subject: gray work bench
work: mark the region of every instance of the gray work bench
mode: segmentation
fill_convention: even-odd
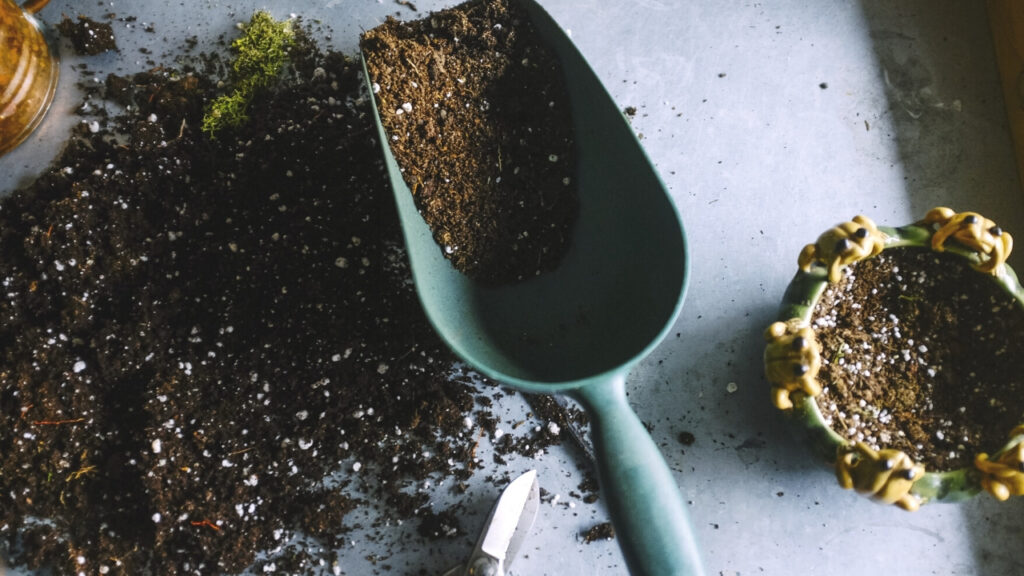
[[[632,404],[663,450],[684,494],[709,575],[1024,574],[1024,509],[1020,501],[998,503],[986,495],[958,505],[930,504],[914,513],[877,505],[838,487],[832,473],[796,441],[771,403],[761,369],[762,331],[772,320],[801,248],[829,227],[862,213],[885,225],[909,224],[937,204],[980,212],[1013,233],[1024,235],[1024,210],[984,4],[976,1],[786,0],[767,2],[700,0],[540,0],[570,34],[621,107],[636,107],[631,123],[682,213],[690,248],[691,277],[682,315],[664,343],[632,373],[628,385]],[[324,22],[335,48],[355,54],[359,33],[394,13],[410,19],[452,3],[416,0],[417,13],[390,0],[335,0],[279,2],[185,0],[80,2],[53,0],[40,16],[53,26],[63,13],[101,19],[108,12],[137,17],[133,30],[115,29],[121,51],[85,59],[100,80],[108,71],[139,72],[195,35],[199,50],[212,49],[255,9],[267,7],[279,18],[293,13]],[[538,468],[542,488],[561,497],[545,507],[511,573],[556,576],[626,574],[621,554],[613,542],[584,543],[578,534],[606,518],[605,509],[572,498],[583,475],[568,443],[536,459],[510,458],[509,473]],[[416,528],[395,525],[395,540],[410,543],[399,551],[355,531],[339,554],[345,574],[440,572],[469,553],[474,536],[433,541],[402,537]],[[49,119],[36,139],[0,160],[0,194],[48,165],[74,118],[76,57],[65,43],[62,55],[65,79]],[[479,474],[470,480],[462,526],[471,531],[481,524],[498,491]],[[506,396],[494,411],[506,422],[529,410],[518,396]],[[390,573],[366,560],[378,546],[389,549]],[[679,443],[681,431],[694,434],[692,445]],[[440,487],[437,502],[456,497]],[[1022,257],[1016,253],[1009,262],[1022,270]],[[156,33],[140,31],[149,22]]]

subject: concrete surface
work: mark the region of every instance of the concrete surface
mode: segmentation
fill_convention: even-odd
[[[983,3],[964,0],[838,0],[829,2],[708,0],[540,0],[571,35],[620,105],[637,107],[633,125],[680,208],[689,238],[692,276],[681,317],[668,339],[630,375],[630,398],[677,474],[710,575],[1024,574],[1024,509],[1020,501],[999,504],[984,496],[960,505],[928,505],[915,513],[879,506],[838,488],[832,475],[797,444],[770,403],[761,370],[762,330],[772,320],[801,248],[830,226],[862,212],[881,224],[907,224],[937,204],[981,212],[1011,232],[1024,234],[1024,212]],[[418,14],[389,0],[349,0],[274,2],[189,0],[80,2],[53,0],[41,18],[53,25],[63,13],[100,17],[109,11],[138,17],[132,29],[116,29],[122,52],[87,59],[92,70],[131,72],[147,67],[138,46],[151,45],[156,61],[192,35],[209,48],[256,8],[267,7],[279,18],[294,13],[324,21],[336,48],[354,53],[359,33],[395,13],[407,19],[453,3],[417,0]],[[583,544],[578,533],[605,519],[605,510],[570,497],[583,475],[567,445],[536,460],[511,460],[509,474],[537,467],[543,488],[561,498],[545,508],[511,573],[567,576],[626,574],[615,543]],[[388,559],[391,573],[365,560],[380,544],[357,532],[338,555],[345,574],[441,572],[470,551],[474,535],[424,546],[406,536],[413,528],[395,526],[394,541],[409,545]],[[49,121],[34,141],[0,160],[0,193],[7,192],[49,162],[70,123],[75,91],[65,83]],[[497,491],[479,475],[467,495],[466,528],[480,525]],[[510,420],[527,408],[512,397],[499,408]],[[67,67],[79,60],[64,46],[66,78],[78,77]],[[691,447],[676,439],[685,430],[696,437]],[[144,23],[155,23],[155,34],[141,32]],[[1024,270],[1019,252],[1010,263]]]

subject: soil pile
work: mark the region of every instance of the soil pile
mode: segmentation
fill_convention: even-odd
[[[486,463],[474,453],[481,434],[493,432],[498,421],[454,366],[454,360],[429,327],[412,290],[392,200],[382,169],[358,62],[321,48],[299,26],[282,85],[251,101],[251,123],[211,140],[199,131],[204,104],[213,98],[226,68],[213,56],[201,72],[162,67],[132,76],[110,76],[81,109],[97,114],[84,119],[55,165],[27,189],[16,191],[0,204],[0,394],[0,533],[15,564],[52,567],[57,574],[204,574],[237,572],[252,564],[258,551],[272,551],[256,568],[301,573],[332,563],[348,510],[371,503],[424,523],[421,532],[433,538],[440,520],[446,536],[459,533],[457,514],[431,510],[431,493],[406,489],[431,475],[466,478]],[[500,453],[525,444],[532,453],[558,440],[535,423],[497,441]],[[375,503],[357,502],[349,487],[372,491]],[[115,102],[129,108],[109,116]],[[294,541],[300,531],[313,540]]]

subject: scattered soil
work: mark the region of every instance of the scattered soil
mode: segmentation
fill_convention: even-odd
[[[6,2],[0,15],[0,83],[0,156],[19,144],[40,121],[56,86],[59,64],[52,56],[45,39],[32,19],[28,19],[16,5]]]
[[[500,283],[525,279],[556,267],[569,245],[570,230],[579,209],[575,183],[576,163],[570,112],[560,64],[539,39],[523,8],[507,0],[475,0],[410,23],[391,19],[362,35],[362,44],[383,124],[391,138],[390,146],[434,238],[455,268],[481,282]]]
[[[598,541],[605,541],[615,539],[615,533],[613,525],[609,522],[604,522],[596,525],[585,531],[582,535],[583,541],[588,544]]]
[[[843,281],[826,289],[814,312],[812,322],[823,351],[823,365],[818,378],[826,385],[817,402],[831,427],[848,440],[863,440],[874,447],[897,448],[935,472],[970,466],[976,453],[997,451],[1007,440],[1010,430],[1024,418],[1024,310],[989,277],[971,269],[961,257],[923,249],[889,249],[877,257],[851,265]]]
[[[108,23],[97,22],[85,16],[79,15],[76,21],[65,15],[57,28],[62,36],[70,40],[75,51],[80,55],[94,55],[109,51],[116,51],[117,47],[112,26]]]
[[[678,439],[681,444],[685,446],[691,446],[695,443],[696,439],[695,435],[692,433],[687,431],[679,432]]]
[[[301,573],[332,564],[353,509],[372,506],[417,525],[423,538],[460,535],[458,509],[435,510],[432,483],[444,477],[453,491],[489,464],[476,447],[485,434],[493,439],[495,459],[513,452],[532,455],[561,440],[539,419],[505,432],[488,407],[503,391],[475,386],[431,329],[412,290],[391,193],[387,186],[358,62],[318,47],[307,30],[297,24],[297,40],[281,85],[252,100],[251,123],[211,141],[199,131],[204,104],[220,93],[228,69],[216,54],[185,67],[162,66],[131,76],[110,75],[102,86],[88,81],[84,117],[55,164],[31,185],[0,202],[0,451],[0,555],[29,568],[50,567],[55,574],[217,574],[243,571]],[[381,524],[381,543],[392,529]]]

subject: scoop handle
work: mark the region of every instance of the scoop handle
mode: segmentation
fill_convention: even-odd
[[[602,380],[593,381],[573,393],[589,414],[602,497],[607,504],[618,541],[632,576],[704,576],[704,571],[683,498],[668,465],[645,428],[628,403],[625,391],[625,373]]]

